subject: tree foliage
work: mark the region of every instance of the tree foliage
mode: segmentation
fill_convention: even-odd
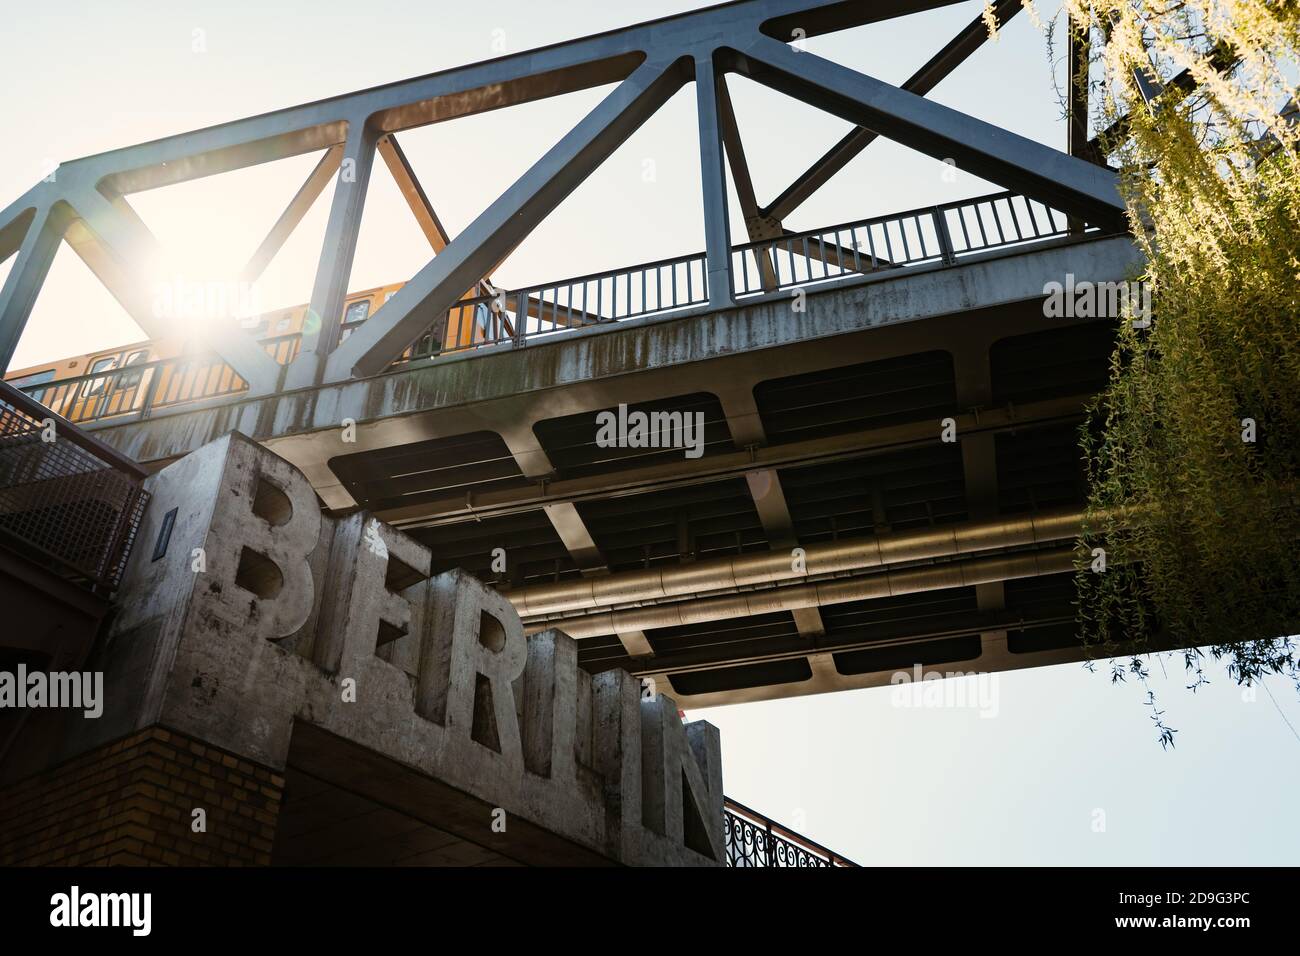
[[[1154,316],[1148,329],[1121,321],[1107,389],[1093,402],[1082,435],[1090,489],[1084,543],[1107,551],[1104,574],[1081,561],[1077,577],[1082,635],[1097,657],[1128,658],[1126,668],[1144,677],[1139,654],[1160,647],[1206,647],[1238,682],[1251,683],[1273,672],[1297,681],[1297,659],[1290,635],[1300,630],[1300,261],[1300,126],[1296,117],[1300,3],[1259,0],[1064,0],[1073,22],[1087,25],[1092,60],[1080,74],[1090,77],[1094,129],[1105,130],[1124,119],[1105,149],[1118,171],[1134,237],[1143,253]],[[1185,662],[1199,684],[1201,652],[1188,651]]]

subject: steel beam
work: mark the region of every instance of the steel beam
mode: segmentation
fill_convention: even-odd
[[[720,77],[717,89],[717,111],[725,151],[750,241],[755,242],[773,238],[781,233],[780,224],[764,219],[759,208],[751,176],[725,78]],[[764,293],[777,290],[778,282],[769,251],[758,249],[753,251]]]
[[[516,488],[477,494],[473,511],[467,514],[462,498],[452,498],[377,512],[377,518],[402,529],[446,525],[529,511],[560,501],[578,502],[624,496],[744,476],[753,471],[830,463],[924,446],[933,443],[936,423],[927,420],[727,453],[593,476],[550,482],[543,487]],[[997,408],[977,413],[963,412],[953,415],[959,435],[967,436],[1078,421],[1090,396],[1079,395],[1024,404],[1011,409]]]
[[[241,272],[241,281],[251,284],[257,281],[308,212],[340,167],[343,156],[343,147],[335,146],[327,150]]]
[[[1157,107],[1161,108],[1178,103],[1200,85],[1190,69],[1183,69],[1162,86]],[[1099,158],[1104,158],[1104,147],[1114,144],[1127,135],[1129,126],[1129,117],[1125,115],[1118,118],[1106,129],[1088,141],[1088,148],[1091,154]],[[1220,46],[1213,51],[1210,61],[1212,67],[1223,74],[1235,70],[1241,59],[1228,47]]]
[[[719,86],[722,78],[715,69],[713,55],[696,56],[695,65],[695,78],[706,248],[706,265],[709,305],[714,308],[727,308],[735,303],[731,271],[731,245],[721,127],[719,120]]]
[[[150,338],[163,339],[177,332],[165,318],[156,311],[147,271],[149,264],[163,263],[162,249],[157,240],[123,197],[109,198],[96,189],[83,186],[72,191],[68,203],[78,218],[68,229],[69,243]],[[214,321],[206,331],[208,345],[246,381],[251,395],[275,392],[281,367],[256,341],[237,327],[231,318],[230,322]]]
[[[942,157],[970,155],[996,172],[987,178],[1018,185],[1044,199],[1059,193],[1101,215],[1114,210],[1110,197],[1080,186],[1074,171],[1051,163],[1051,151],[1025,152],[1022,140],[932,104],[919,107],[902,92],[810,55],[792,53],[782,42],[797,26],[802,36],[812,36],[947,5],[956,0],[883,0],[869,5],[851,0],[742,0],[188,133],[63,164],[57,182],[39,185],[27,194],[46,208],[63,199],[88,218],[80,252],[96,262],[120,301],[135,300],[124,287],[139,269],[105,233],[123,230],[93,197],[123,195],[312,151],[345,146],[348,177],[338,185],[310,306],[323,328],[308,331],[299,357],[285,378],[290,386],[316,382],[336,340],[375,140],[385,134],[622,80],[616,90],[453,243],[328,360],[325,377],[331,381],[376,373],[425,330],[430,320],[493,267],[616,146],[688,78],[690,60],[713,76],[724,38],[736,37],[741,61],[759,79],[855,121]],[[707,204],[722,213],[709,214],[711,269],[718,277],[731,258],[719,241],[725,210],[718,139],[726,133],[715,83],[703,83],[700,94]],[[220,329],[218,350],[258,393],[279,370],[248,335],[239,342]],[[915,77],[918,90],[942,75],[984,39],[972,25]],[[277,242],[275,234],[249,265],[254,272],[263,268]],[[1011,16],[1010,0],[1000,0],[995,9]],[[428,235],[438,232],[432,220],[422,223]],[[148,329],[148,316],[130,311]],[[404,186],[415,208],[422,203]]]
[[[761,36],[743,47],[736,59],[737,69],[752,79],[853,122],[941,160],[951,157],[973,173],[1104,227],[1121,229],[1125,222],[1125,209],[1114,172],[1078,159],[807,52],[795,52],[786,45]]]
[[[333,381],[379,373],[428,327],[432,317],[450,308],[473,283],[516,247],[545,217],[685,83],[687,76],[678,62],[647,62],[637,69],[515,183],[339,347],[329,359],[327,379]]]
[[[870,4],[854,0],[740,0],[651,21],[280,110],[87,157],[63,164],[80,166],[87,179],[127,194],[320,150],[344,142],[348,118],[358,115],[373,117],[382,132],[394,132],[616,82],[628,76],[648,53],[662,52],[666,45],[683,45],[695,39],[764,28],[774,36],[787,36],[794,26],[810,37],[950,5],[959,0],[879,0]]]
[[[1073,607],[1043,610],[1031,615],[1006,611],[940,616],[928,619],[920,630],[915,622],[886,623],[873,627],[868,634],[830,636],[817,639],[818,654],[809,655],[805,644],[794,638],[768,642],[762,649],[721,659],[711,647],[692,648],[626,666],[634,676],[654,676],[661,684],[672,675],[806,657],[811,664],[816,657],[862,650],[906,646],[919,649],[930,641],[969,635],[978,631],[1011,628],[1032,628],[1073,622]],[[832,665],[820,681],[815,669],[811,687],[794,689],[789,685],[761,685],[740,691],[703,694],[682,701],[685,707],[712,705],[889,684],[896,667],[860,674],[840,675]],[[1004,650],[991,653],[987,648],[979,659],[971,661],[969,670],[992,671],[1009,669],[1008,658],[1023,658],[1026,666],[1083,659],[1082,644],[1075,653],[1039,652],[1011,655]],[[948,665],[925,666],[924,671],[943,670]],[[1001,666],[990,666],[996,659]]]
[[[389,134],[379,138],[377,148],[398,188],[435,254],[439,253],[450,243],[450,238],[435,211],[407,158],[394,135]]]
[[[585,577],[601,576],[610,573],[607,564],[576,506],[571,502],[560,501],[543,505],[543,510],[560,540],[574,562]],[[514,421],[494,425],[522,472],[530,478],[542,478],[554,474],[554,467],[549,457],[538,441],[531,427],[525,423]],[[617,634],[627,654],[633,658],[642,658],[652,654],[653,650],[643,631],[628,629]]]
[[[1067,17],[1068,36],[1067,53],[1067,100],[1068,112],[1067,135],[1067,151],[1073,156],[1086,159],[1092,158],[1088,140],[1089,106],[1088,71],[1090,46],[1087,23],[1081,24],[1072,16]]]
[[[779,224],[877,138],[876,131],[860,127],[848,133],[760,212],[762,216]],[[901,86],[904,91],[925,96],[989,38],[988,28],[981,13]],[[1001,28],[1022,8],[1021,0],[998,0],[993,6],[993,15]]]
[[[338,175],[306,320],[304,324],[299,352],[286,371],[285,388],[309,386],[318,382],[327,357],[334,349],[339,339],[344,307],[379,133],[369,121],[357,116],[350,124]]]
[[[451,240],[394,134],[386,134],[378,139],[377,149],[435,255],[443,251]],[[476,295],[489,295],[496,292],[489,275],[478,280],[461,298],[466,298]],[[529,311],[532,315],[537,303],[530,298]],[[450,336],[453,332],[449,324],[445,335]]]
[[[743,472],[747,487],[771,551],[787,551],[799,545],[778,470],[772,466]],[[767,442],[764,426],[753,396],[752,388],[716,390],[734,442],[749,449],[753,453]],[[817,607],[790,609],[800,636],[810,638],[825,633],[825,626]]]
[[[30,214],[16,218],[14,227],[2,238],[9,244],[18,236],[16,258],[0,292],[0,370],[7,369],[24,330],[35,302],[69,224],[69,215],[66,207],[60,204],[49,210],[31,210]],[[18,233],[24,226],[26,232]]]

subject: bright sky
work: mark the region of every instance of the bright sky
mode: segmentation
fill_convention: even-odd
[[[888,688],[700,712],[721,727],[727,793],[863,863],[1292,863],[1300,851],[1300,831],[1269,822],[1289,819],[1300,778],[1300,711],[1295,692],[1279,682],[1250,701],[1221,674],[1194,695],[1182,689],[1181,664],[1172,664],[1169,681],[1153,666],[1160,703],[1179,732],[1177,750],[1161,752],[1139,689],[1069,665],[998,676],[996,718],[968,708],[919,709],[895,706]],[[450,7],[421,0],[324,0],[277,10],[262,0],[139,0],[129,5],[67,0],[15,10],[0,41],[1,208],[42,178],[52,163],[699,7],[697,0],[501,0]],[[693,90],[688,86],[629,141],[515,252],[493,279],[507,288],[704,248]],[[605,91],[596,90],[401,134],[400,140],[449,232],[455,235],[598,101]],[[304,156],[129,198],[166,247],[210,278],[238,271],[317,160]],[[1059,148],[1066,139],[1044,41],[1023,13],[932,93],[935,100]],[[930,159],[882,140],[874,144],[786,222],[795,230],[946,201],[997,189]],[[11,366],[18,367],[145,337],[69,249],[61,250]],[[729,82],[760,201],[767,202],[849,128],[845,123],[734,76]],[[979,1],[808,41],[810,51],[899,84],[978,13]],[[356,290],[408,278],[430,254],[382,163],[376,163],[350,288]],[[327,191],[255,289],[264,310],[307,301],[328,207]],[[733,199],[732,232],[739,242],[744,228]]]

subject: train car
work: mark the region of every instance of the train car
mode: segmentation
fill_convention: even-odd
[[[219,358],[201,352],[181,335],[150,341],[142,341],[8,371],[5,380],[71,421],[89,421],[138,411],[147,403],[150,408],[161,408],[230,394],[246,387],[242,379]],[[297,355],[309,308],[306,304],[267,312],[241,320],[242,329],[255,337],[279,364],[288,364]],[[451,309],[450,322],[443,322],[407,350],[407,356],[421,357],[482,342],[488,333],[485,322],[472,320],[472,308]],[[395,283],[350,294],[345,301],[340,337],[345,339],[381,307],[405,283]]]

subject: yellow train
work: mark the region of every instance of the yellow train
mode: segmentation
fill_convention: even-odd
[[[145,407],[162,408],[231,394],[242,390],[246,384],[223,361],[210,355],[188,354],[186,340],[180,335],[157,340],[145,341],[7,371],[3,379],[71,421],[89,421],[138,411]],[[423,356],[466,347],[508,334],[510,330],[493,328],[499,321],[485,321],[480,314],[490,311],[481,306],[468,305],[450,310],[447,323],[433,330],[404,353],[404,357]],[[308,307],[304,304],[243,319],[242,326],[281,364],[287,364],[297,355]],[[340,338],[345,338],[379,309],[405,283],[396,283],[350,294],[345,301]],[[473,291],[484,292],[492,287],[482,284]]]

